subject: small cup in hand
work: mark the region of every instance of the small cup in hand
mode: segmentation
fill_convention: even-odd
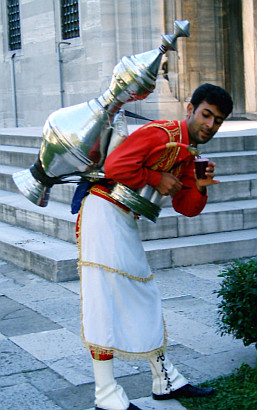
[[[209,159],[207,158],[203,158],[199,157],[194,160],[196,173],[197,179],[205,179],[207,178],[205,174],[207,168],[209,163]]]

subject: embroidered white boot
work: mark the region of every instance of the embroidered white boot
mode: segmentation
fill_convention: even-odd
[[[98,360],[92,359],[95,379],[95,408],[99,410],[126,410],[130,408],[137,408],[135,407],[130,407],[130,403],[128,399],[126,394],[121,386],[119,386],[114,378],[113,367],[113,359],[107,360]]]
[[[149,361],[152,373],[152,378],[153,384],[152,388],[153,398],[161,400],[167,396],[167,400],[170,393],[186,385],[188,382],[186,378],[180,374],[170,361],[167,356],[163,354],[158,354],[149,359]]]

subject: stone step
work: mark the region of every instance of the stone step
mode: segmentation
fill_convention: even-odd
[[[224,175],[243,174],[257,172],[257,151],[239,151],[233,152],[221,152],[209,153],[208,156],[209,159],[216,163],[216,167],[215,169],[216,175]]]
[[[257,129],[255,128],[243,129],[238,126],[239,130],[235,130],[235,125],[232,129],[228,121],[225,124],[215,136],[208,144],[199,145],[199,149],[204,153],[212,152],[233,151],[242,151],[257,150]],[[0,145],[8,145],[40,148],[43,136],[43,126],[41,127],[10,128],[0,128]],[[128,124],[129,133],[131,133],[141,125],[134,125]],[[243,127],[247,127],[248,123],[244,123]]]
[[[238,200],[251,199],[257,198],[257,173],[247,173],[249,174],[229,175],[219,176],[220,184],[218,184],[208,187],[208,203],[217,202]],[[63,184],[61,185],[54,185],[50,192],[50,200],[70,204],[77,184]],[[22,168],[3,165],[0,165],[0,189],[13,192],[19,192],[12,179],[12,174],[20,170]],[[170,198],[166,197],[162,202],[162,206],[165,207],[170,206]]]
[[[12,177],[13,173],[18,172],[24,168],[5,165],[0,165],[0,189],[13,192],[18,192],[18,189],[14,183]],[[76,185],[71,183],[69,184],[54,185],[51,189],[50,200],[56,201],[65,203],[70,205],[73,195]]]
[[[27,168],[28,168],[36,161],[38,154],[38,149],[29,147],[6,146],[2,145],[4,146],[0,146],[0,164],[20,167]]]
[[[257,242],[257,229],[251,229],[247,230],[239,230],[235,231],[184,237],[180,238],[164,239],[149,241],[145,241],[143,244],[151,267],[155,269],[162,269],[174,266],[184,266],[207,263],[222,262],[239,258],[256,256]]]
[[[0,145],[18,146],[40,148],[42,142],[43,136],[42,137],[43,132],[43,128],[39,127],[33,128],[29,128],[25,127],[25,128],[4,129],[0,129]]]
[[[235,200],[252,199],[257,198],[257,173],[246,173],[248,174],[230,175],[221,175],[217,178],[220,182],[220,183],[208,187],[208,202],[213,203],[211,202],[231,201]]]
[[[22,228],[17,227],[1,222],[0,223],[0,257],[5,260],[10,261],[23,268],[33,272],[51,281],[60,282],[70,280],[78,279],[77,270],[77,249],[76,245],[71,243]]]
[[[148,221],[141,219],[138,222],[140,234],[142,240],[164,239],[227,231],[257,228],[257,199],[253,200],[235,201],[230,202],[211,204],[207,204],[205,208],[200,215],[192,218],[188,218],[175,212],[172,207],[162,209],[161,213],[155,224]],[[77,215],[72,215],[70,211],[70,206],[58,202],[50,201],[46,208],[42,208],[35,205],[26,199],[23,195],[5,191],[0,191],[0,220],[9,224],[32,230],[70,242],[76,243],[75,232],[75,224]]]
[[[220,152],[208,153],[209,158],[216,163],[216,171],[217,175],[221,175],[240,174],[257,172],[257,153],[256,149],[251,151]],[[36,148],[23,147],[5,146],[1,145],[0,148],[0,164],[4,165],[15,166],[19,167],[28,168],[36,161],[38,154],[38,149]]]
[[[228,175],[221,175],[216,178],[221,183],[212,185],[208,187],[208,203],[213,203],[231,201],[250,199],[254,199],[257,198],[257,173],[248,173],[250,174]],[[166,207],[170,206],[170,197],[165,197],[162,201],[162,207]]]
[[[152,269],[161,269],[176,266],[226,261],[234,258],[256,256],[257,234],[257,131],[250,123],[246,124],[246,129],[238,129],[237,124],[232,125],[228,122],[209,144],[199,146],[200,150],[216,163],[219,183],[208,188],[208,204],[201,214],[193,218],[187,218],[176,213],[170,206],[170,198],[163,198],[162,203],[164,207],[156,224],[143,220],[138,221],[140,233]],[[19,193],[12,179],[12,174],[21,168],[29,168],[36,160],[42,140],[42,127],[35,129],[0,129],[0,182],[0,205],[1,212],[0,221],[0,258],[13,262],[50,280],[61,281],[77,279],[77,248],[75,244],[75,224],[76,216],[70,213],[70,204],[76,184],[55,185],[51,190],[50,201],[46,208],[37,207]],[[130,132],[139,126],[129,126]]]
[[[0,220],[11,225],[17,226],[41,233],[73,243],[76,243],[75,232],[75,226],[77,215],[72,215],[70,211],[70,205],[58,202],[50,201],[47,207],[43,208],[36,205],[29,201],[26,197],[21,194],[12,192],[2,191],[0,189]]]
[[[220,131],[215,135],[213,139],[206,144],[199,144],[199,150],[205,153],[217,152],[236,151],[244,151],[257,150],[257,128],[253,129],[233,131],[228,130],[224,132]]]
[[[18,192],[18,189],[14,183],[12,178],[12,174],[15,172],[17,172],[23,169],[24,168],[19,167],[15,167],[7,165],[1,165],[0,163],[0,189],[3,190],[14,192]]]
[[[141,219],[138,221],[141,240],[151,240],[177,238],[223,232],[250,229],[257,228],[257,199],[249,200],[214,203],[208,203],[200,215],[190,218],[184,216],[174,211],[173,208],[163,208],[160,215],[155,224]]]
[[[143,243],[150,265],[152,269],[163,269],[178,266],[186,266],[194,264],[198,264],[228,261],[235,258],[256,256],[257,242],[257,229],[250,229],[248,230],[239,230],[231,232],[227,232],[168,239],[145,241]],[[0,257],[4,260],[11,261],[21,267],[31,271],[49,280],[57,282],[77,279],[77,258],[78,254],[76,245],[62,240],[53,238],[46,235],[0,222]]]

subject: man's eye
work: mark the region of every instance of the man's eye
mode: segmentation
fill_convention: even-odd
[[[209,116],[209,115],[210,114],[206,113],[201,114],[206,118],[210,117]]]

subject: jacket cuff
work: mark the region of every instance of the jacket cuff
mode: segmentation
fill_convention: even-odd
[[[147,180],[147,184],[148,184],[154,187],[158,186],[161,180],[161,172],[149,169],[148,172]]]

